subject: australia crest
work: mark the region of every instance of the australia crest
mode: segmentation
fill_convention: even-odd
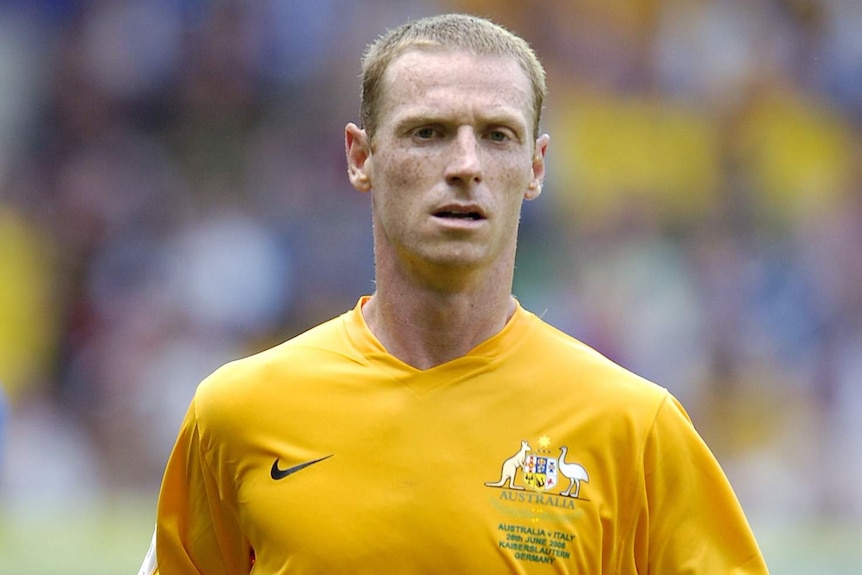
[[[526,454],[526,458],[523,469],[523,482],[530,488],[536,491],[545,491],[553,489],[557,486],[558,481],[557,462],[555,458],[551,457],[546,453],[531,451]]]
[[[543,434],[538,443],[539,449],[534,449],[527,440],[522,440],[518,451],[503,461],[500,473],[500,479],[495,482],[486,482],[485,486],[518,490],[528,489],[538,492],[553,492],[563,496],[580,499],[581,483],[589,483],[589,475],[585,467],[578,463],[568,460],[568,447],[564,445],[559,447],[559,456],[551,456],[555,452],[550,449],[551,440]],[[561,480],[569,480],[566,488],[562,490],[559,484]]]

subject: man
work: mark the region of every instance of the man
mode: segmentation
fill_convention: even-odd
[[[663,389],[628,372],[524,310],[511,295],[519,215],[522,203],[540,195],[549,137],[537,134],[545,89],[543,69],[526,42],[482,18],[450,15],[416,21],[390,32],[371,45],[363,60],[362,127],[348,123],[345,133],[349,180],[371,198],[377,283],[374,295],[361,297],[355,309],[270,350],[224,366],[199,386],[168,464],[160,497],[155,543],[140,573],[185,574],[268,573],[766,573],[764,561],[729,483],[678,403]]]

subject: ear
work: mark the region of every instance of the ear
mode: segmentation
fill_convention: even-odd
[[[371,181],[368,172],[368,161],[372,154],[370,142],[366,132],[353,123],[348,123],[345,129],[345,144],[349,182],[358,190],[364,192],[370,191],[371,187]]]
[[[532,161],[532,178],[525,194],[525,199],[530,200],[534,199],[540,195],[542,190],[542,185],[545,175],[545,156],[549,143],[550,137],[545,134],[537,138]]]

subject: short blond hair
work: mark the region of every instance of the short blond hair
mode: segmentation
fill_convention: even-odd
[[[547,92],[545,71],[535,52],[525,40],[499,25],[484,18],[462,14],[446,14],[412,21],[387,32],[369,45],[362,58],[360,117],[363,129],[372,137],[377,127],[377,113],[381,96],[382,80],[389,65],[399,56],[410,48],[423,46],[449,48],[466,51],[479,56],[510,56],[516,59],[530,80],[533,93],[533,137],[538,134],[543,106]]]

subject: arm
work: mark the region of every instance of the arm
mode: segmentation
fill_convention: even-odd
[[[152,546],[138,575],[200,574],[213,575],[249,573],[252,565],[252,550],[239,525],[235,513],[224,496],[231,492],[232,486],[221,486],[211,470],[201,438],[194,400],[187,413],[166,468],[159,498],[156,530]]]
[[[647,505],[636,526],[642,557],[647,561],[649,573],[734,574],[767,574],[767,567],[732,487],[714,456],[696,430],[683,408],[672,396],[668,396],[658,413],[644,448],[644,481]]]

